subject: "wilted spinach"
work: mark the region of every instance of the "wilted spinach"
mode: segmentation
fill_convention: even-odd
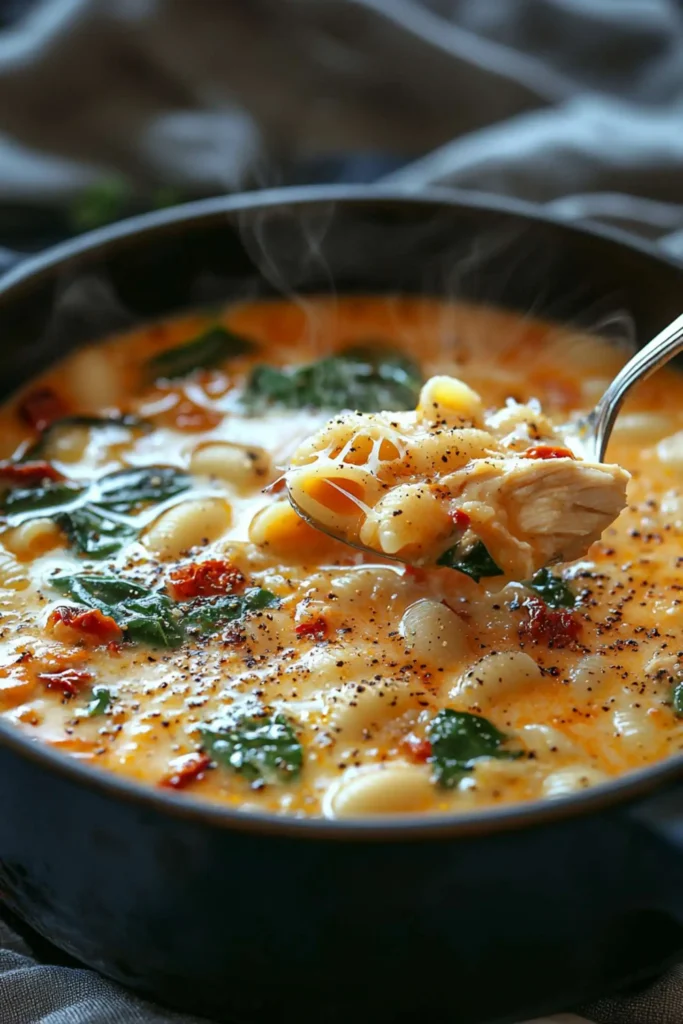
[[[469,576],[477,582],[484,577],[492,577],[501,575],[503,571],[494,561],[482,541],[477,541],[471,549],[463,554],[460,545],[450,548],[438,558],[436,564],[456,570]]]
[[[409,409],[415,407],[422,383],[422,376],[418,365],[405,355],[380,347],[374,349],[356,347],[309,364],[291,368],[279,369],[264,365],[254,367],[242,398],[249,411],[256,412],[271,404],[292,408],[303,408],[307,407],[337,411],[348,409],[364,412]]]
[[[430,723],[427,733],[432,749],[432,759],[435,781],[444,788],[454,788],[466,772],[473,769],[477,761],[484,758],[512,758],[520,756],[520,752],[507,750],[502,748],[508,737],[482,716],[447,708],[441,710]]]
[[[284,715],[265,712],[261,714],[239,714],[228,710],[219,718],[200,728],[204,749],[217,762],[244,776],[253,782],[287,782],[297,777],[303,765],[303,749],[296,735],[293,725]]]
[[[254,349],[255,343],[250,339],[240,335],[222,326],[213,326],[194,339],[160,353],[148,361],[147,368],[153,378],[173,379],[184,377],[196,370],[215,366],[231,358],[246,354]]]

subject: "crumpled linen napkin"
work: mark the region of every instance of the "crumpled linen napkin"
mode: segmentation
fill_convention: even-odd
[[[571,220],[613,222],[660,242],[665,251],[683,256],[683,8],[673,0],[611,0],[610,4],[577,0],[353,0],[145,0],[41,0],[14,27],[0,33],[0,200],[66,201],[103,176],[115,175],[141,189],[170,184],[201,193],[279,183],[282,166],[311,157],[380,152],[402,156],[407,165],[385,180],[410,191],[436,184],[523,197]],[[0,921],[0,1017],[3,1024],[203,1024],[150,1005],[90,971],[38,961],[15,933]],[[544,1024],[681,1024],[683,1020],[683,970],[679,969],[643,991],[533,1023]]]

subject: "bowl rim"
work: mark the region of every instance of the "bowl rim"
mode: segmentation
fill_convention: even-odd
[[[0,718],[0,745],[29,761],[91,791],[202,826],[217,827],[238,832],[304,839],[355,841],[419,841],[465,837],[530,828],[593,813],[636,801],[683,777],[683,752],[577,793],[558,798],[514,803],[458,814],[377,816],[354,819],[302,818],[262,811],[241,811],[220,804],[159,789],[108,770],[99,770],[24,734],[19,728]],[[133,237],[244,210],[285,206],[306,206],[329,202],[370,204],[384,201],[436,207],[441,206],[512,215],[536,224],[557,228],[585,238],[594,237],[638,253],[683,274],[683,264],[650,243],[616,227],[593,224],[587,226],[547,213],[536,205],[520,199],[500,197],[477,191],[431,187],[417,193],[405,188],[376,185],[314,185],[277,188],[202,199],[126,219],[67,240],[23,259],[0,278],[0,300],[38,282],[40,278],[84,256],[117,247]]]

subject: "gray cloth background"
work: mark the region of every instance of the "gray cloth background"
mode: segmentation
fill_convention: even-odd
[[[407,165],[385,180],[415,191],[432,183],[524,197],[572,220],[612,222],[659,241],[664,250],[683,256],[683,9],[673,0],[280,0],[46,0],[0,37],[0,201],[66,202],[91,183],[115,175],[141,190],[169,184],[198,194],[277,183],[280,168],[312,157],[383,153],[402,158]],[[0,1022],[9,1024],[200,1024],[143,1003],[90,971],[36,963],[21,940],[0,923]],[[553,1018],[554,1024],[683,1024],[683,973],[679,970],[644,992]]]

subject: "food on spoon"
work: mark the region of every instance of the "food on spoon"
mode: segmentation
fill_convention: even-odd
[[[296,449],[286,478],[295,505],[325,529],[343,539],[417,565],[437,564],[451,567],[474,577],[504,575],[523,580],[550,562],[573,560],[583,555],[625,507],[628,473],[619,466],[587,462],[577,458],[535,403],[522,405],[510,400],[505,408],[487,414],[480,396],[459,379],[439,375],[424,383],[415,412],[350,413],[335,417]]]

